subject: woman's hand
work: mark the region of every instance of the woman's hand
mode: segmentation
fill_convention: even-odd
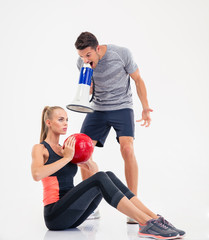
[[[70,161],[72,160],[75,153],[75,145],[76,141],[75,137],[69,137],[65,143],[64,148],[63,150],[62,148],[62,153],[64,158],[69,159]]]
[[[45,161],[45,157],[48,152],[44,146],[43,144],[35,144],[32,150],[32,161],[31,168],[33,179],[36,181],[38,181],[53,174],[62,168],[72,160],[75,152],[75,141],[76,143],[75,137],[70,137],[70,139],[69,137],[65,143],[64,148],[65,149],[61,149],[62,154],[63,158],[52,163],[45,165],[44,166]],[[47,160],[49,156],[50,155],[47,155]]]

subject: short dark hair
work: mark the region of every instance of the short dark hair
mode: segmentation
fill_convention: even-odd
[[[99,44],[97,39],[92,33],[88,32],[82,32],[77,39],[75,43],[75,46],[77,50],[82,50],[88,47],[90,47],[94,49],[96,49],[96,48]]]

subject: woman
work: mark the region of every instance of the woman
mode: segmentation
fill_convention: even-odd
[[[77,165],[70,162],[74,156],[75,146],[75,138],[71,137],[66,141],[64,150],[59,143],[59,139],[60,135],[66,134],[68,123],[67,113],[63,108],[55,106],[56,107],[45,107],[42,114],[42,127],[41,131],[40,144],[34,145],[32,152],[32,176],[35,181],[42,180],[44,191],[44,195],[43,199],[44,205],[44,217],[47,228],[51,230],[60,230],[77,227],[96,209],[103,198],[112,206],[126,215],[136,220],[139,224],[139,236],[152,237],[158,239],[172,239],[184,235],[185,232],[177,229],[168,222],[162,217],[153,213],[111,172],[97,172],[96,164],[90,160],[78,166],[90,170],[94,175],[76,186],[73,183],[73,179],[77,171]]]

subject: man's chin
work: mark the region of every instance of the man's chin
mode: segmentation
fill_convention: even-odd
[[[92,67],[92,69],[95,69],[97,65],[95,64],[93,64]]]
[[[96,68],[97,64],[94,62],[90,62],[91,67],[92,69]]]

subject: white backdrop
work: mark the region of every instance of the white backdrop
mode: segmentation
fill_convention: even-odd
[[[150,106],[154,111],[152,115],[152,124],[149,129],[136,124],[135,152],[139,165],[139,196],[151,209],[176,220],[182,228],[186,229],[190,226],[194,226],[200,231],[208,229],[209,217],[209,129],[208,125],[209,119],[208,97],[209,83],[209,0],[122,0],[108,1],[38,0],[0,0],[0,46],[1,116],[0,120],[1,134],[1,156],[0,165],[1,169],[0,180],[1,186],[0,239],[22,239],[22,230],[26,231],[32,224],[36,232],[46,231],[42,217],[42,188],[41,183],[33,182],[30,171],[32,145],[39,142],[41,112],[45,105],[59,105],[65,107],[73,98],[77,85],[79,74],[76,65],[78,55],[73,45],[78,35],[83,31],[89,31],[95,34],[102,45],[110,43],[128,47],[131,51],[138,65],[147,88]],[[120,155],[119,146],[115,140],[115,133],[111,131],[104,149],[96,148],[93,156],[101,170],[112,170],[125,182],[123,161]],[[69,117],[69,124],[68,135],[79,131],[84,115],[67,110]],[[140,118],[142,109],[135,90],[133,82],[134,108],[136,120]],[[75,180],[80,181],[80,172]],[[60,141],[61,145],[65,137]]]

